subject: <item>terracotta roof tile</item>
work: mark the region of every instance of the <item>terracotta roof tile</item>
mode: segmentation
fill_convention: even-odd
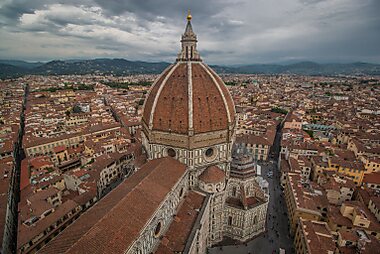
[[[185,165],[169,157],[153,160],[147,163],[138,171],[103,198],[71,225],[39,251],[39,253],[60,253],[64,252],[73,253],[123,253],[132,242],[137,238],[139,233],[154,213],[162,201],[184,174],[186,169]],[[97,244],[100,242],[104,243],[101,245]]]
[[[206,183],[216,183],[223,182],[225,179],[225,174],[219,167],[215,166],[211,166],[202,172],[202,173],[199,177],[200,180]]]
[[[152,129],[155,130],[165,131],[169,130],[174,133],[185,134],[189,133],[189,87],[192,87],[193,127],[195,133],[202,133],[212,131],[227,129],[229,124],[233,124],[235,112],[233,100],[223,82],[209,67],[202,63],[191,63],[191,82],[192,86],[189,86],[189,68],[187,63],[178,63],[163,73],[152,88],[146,100],[143,116],[143,121],[149,126],[150,117],[153,113]],[[166,76],[171,69],[173,71],[169,77]],[[157,103],[154,109],[153,105],[156,97]],[[163,89],[159,92],[159,87]]]
[[[172,253],[183,252],[189,236],[199,214],[199,210],[202,206],[205,200],[205,196],[195,192],[190,191],[187,195],[184,201],[178,211],[174,219],[155,253]]]

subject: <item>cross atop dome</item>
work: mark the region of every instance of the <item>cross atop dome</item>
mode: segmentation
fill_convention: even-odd
[[[177,61],[201,61],[201,59],[199,54],[196,48],[197,41],[197,37],[195,33],[193,31],[191,23],[192,16],[190,10],[188,12],[187,19],[187,23],[184,34],[183,33],[181,41],[182,47],[181,52],[178,54]]]
[[[192,14],[191,16],[190,8],[188,11],[187,19],[189,22],[192,18]]]

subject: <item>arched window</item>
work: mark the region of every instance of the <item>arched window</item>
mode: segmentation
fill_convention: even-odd
[[[230,216],[229,215],[227,224],[230,226],[232,225],[232,216]]]
[[[237,188],[234,186],[232,189],[232,196],[234,196],[235,197],[237,193]]]

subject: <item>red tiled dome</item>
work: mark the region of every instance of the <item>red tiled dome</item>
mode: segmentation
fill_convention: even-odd
[[[192,130],[194,134],[228,129],[228,126],[234,122],[235,111],[233,101],[224,83],[218,75],[210,68],[205,64],[200,61],[179,61],[168,67],[154,83],[147,97],[144,109],[142,120],[150,130],[161,131],[182,134],[189,134]]]
[[[225,174],[224,173],[219,167],[215,166],[210,166],[199,176],[199,180],[203,181],[205,183],[217,183],[224,182],[225,178]]]

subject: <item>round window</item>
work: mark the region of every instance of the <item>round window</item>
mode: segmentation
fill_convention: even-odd
[[[159,223],[157,224],[155,229],[154,234],[156,237],[160,234],[162,225],[161,226],[161,222],[157,222]]]
[[[218,150],[212,147],[209,148],[204,151],[204,157],[205,161],[210,162],[214,161],[216,158],[218,154]]]
[[[213,156],[214,152],[214,149],[212,148],[208,148],[205,153],[206,157],[210,157]]]
[[[170,148],[168,149],[167,150],[167,155],[171,157],[175,157],[176,155],[176,151],[174,149]]]

